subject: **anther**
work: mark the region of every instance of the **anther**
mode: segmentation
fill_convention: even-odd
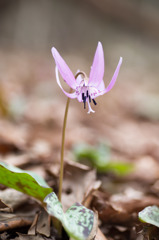
[[[92,100],[95,106],[96,105],[97,105],[96,101],[93,99]]]
[[[84,96],[84,101],[83,99],[84,105],[84,110],[86,107],[86,96]]]
[[[89,101],[91,104],[91,98],[89,94]]]
[[[88,89],[86,93],[87,95],[87,99],[89,95],[88,93]]]
[[[84,102],[84,93],[82,93],[82,99]]]

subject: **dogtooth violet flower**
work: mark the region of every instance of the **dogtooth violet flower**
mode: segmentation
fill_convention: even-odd
[[[98,42],[97,48],[95,54],[89,76],[89,79],[87,76],[84,72],[80,71],[77,71],[76,75],[74,76],[72,72],[64,60],[60,55],[54,46],[51,50],[55,61],[56,66],[55,71],[56,75],[56,79],[58,84],[66,96],[73,99],[73,98],[77,98],[79,102],[83,102],[84,104],[84,108],[86,108],[86,102],[88,105],[88,113],[92,112],[96,112],[92,110],[91,105],[90,106],[91,100],[95,105],[97,104],[95,100],[95,98],[108,92],[112,89],[116,81],[122,62],[122,57],[120,57],[120,59],[116,69],[112,78],[109,84],[105,89],[105,87],[103,79],[104,73],[104,55],[103,48],[101,42]],[[74,91],[73,93],[69,93],[65,91],[62,87],[61,83],[60,83],[58,71],[59,71],[63,79]]]

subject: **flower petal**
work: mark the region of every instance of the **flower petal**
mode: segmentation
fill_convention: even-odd
[[[73,99],[73,98],[77,98],[77,96],[76,92],[72,93],[68,93],[62,88],[59,78],[58,69],[56,65],[55,71],[56,75],[56,79],[58,84],[66,96]]]
[[[120,69],[122,62],[122,57],[120,57],[120,59],[116,69],[113,76],[111,81],[108,86],[104,91],[104,93],[105,93],[111,90],[113,87],[115,83]]]
[[[103,80],[102,80],[98,87],[98,90],[102,91],[105,90],[105,85]]]
[[[84,101],[82,99],[82,94],[80,94],[77,96],[77,100],[80,102]]]
[[[103,86],[101,83],[101,87],[100,89],[99,86],[97,91],[92,91],[92,95],[91,93],[92,98],[95,98],[108,92],[112,89],[116,81],[120,68],[120,67],[122,63],[122,57],[120,57],[120,59],[116,69],[113,76],[111,81],[108,86],[108,87],[103,90],[103,88],[102,90]]]
[[[71,88],[75,89],[77,84],[76,83],[75,77],[74,76],[72,72],[64,60],[60,55],[56,49],[56,48],[53,47],[51,50],[57,67],[61,75],[64,80]]]
[[[88,84],[94,86],[94,87],[98,87],[103,79],[104,73],[104,55],[103,48],[101,42],[98,42],[98,44],[95,54],[93,62],[90,73],[89,77],[89,81]]]

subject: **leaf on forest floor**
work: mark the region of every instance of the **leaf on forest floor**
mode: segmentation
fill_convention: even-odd
[[[155,206],[149,206],[144,209],[138,213],[138,214],[140,221],[151,224],[157,227],[159,227],[159,207],[154,205]]]
[[[34,236],[38,234],[42,234],[44,236],[49,237],[50,235],[50,217],[47,212],[43,209],[41,209],[41,211],[35,215],[33,222],[29,230],[28,231],[28,235],[34,235]]]
[[[99,144],[99,146],[95,148],[87,144],[79,144],[75,146],[73,152],[74,152],[75,160],[83,163],[87,163],[97,169],[98,172],[112,172],[119,175],[124,175],[132,171],[133,169],[133,165],[127,162],[117,161],[112,161],[111,159],[110,148],[105,144]]]
[[[134,163],[135,169],[135,171],[134,171],[129,175],[130,179],[135,179],[141,181],[148,182],[152,183],[151,182],[158,179],[159,177],[159,165],[157,160],[152,157],[147,155],[148,156],[143,156],[139,158],[135,159]],[[150,174],[144,174],[148,172]],[[151,172],[150,170],[151,168]]]
[[[25,216],[25,213],[23,216],[19,216],[15,214],[9,213],[1,213],[0,216],[0,232],[15,228],[18,228],[31,225],[33,217],[34,216]]]
[[[17,239],[22,240],[45,240],[47,239],[43,236],[39,234],[35,235],[31,235],[18,233],[19,237],[16,238],[16,240],[19,240]]]
[[[94,197],[94,201],[92,204],[97,210],[99,214],[99,219],[103,222],[111,224],[112,223],[119,224],[124,224],[127,226],[128,224],[133,222],[137,220],[137,212],[138,212],[145,207],[150,205],[159,204],[159,199],[155,197],[149,196],[147,196],[140,192],[136,190],[132,189],[127,189],[124,193],[116,194],[112,195],[108,200],[108,198],[106,194],[98,191],[94,193],[95,199]]]
[[[11,212],[12,211],[16,209],[22,205],[23,204],[27,202],[28,202],[28,196],[20,192],[13,189],[9,189],[11,188],[7,189],[6,189],[2,191],[0,191],[0,198],[3,202],[6,206],[7,205]]]
[[[47,205],[47,210],[49,214],[55,217],[59,220],[60,220],[65,230],[71,238],[75,239],[76,240],[82,240],[89,239],[90,234],[92,240],[96,234],[97,224],[97,217],[92,210],[88,209],[82,205],[78,203],[73,204],[64,214],[62,206],[57,197],[55,193],[50,193],[44,200],[44,201]]]
[[[17,190],[35,198],[41,201],[42,202],[45,197],[50,193],[52,192],[52,190],[47,184],[44,180],[44,179],[34,173],[29,171],[25,171],[2,162],[0,162],[0,183],[6,186]]]
[[[43,235],[47,237],[51,236],[50,235],[50,217],[47,212],[43,209],[42,209],[38,215],[38,217],[36,227],[36,233],[38,233]]]
[[[86,197],[87,197],[89,193],[93,188],[96,181],[96,171],[91,169],[89,167],[82,164],[71,161],[65,161],[64,172],[65,172],[64,175],[63,190],[62,199],[63,207],[64,211],[71,205],[75,202],[77,202],[82,203],[85,198]]]
[[[97,233],[95,239],[96,240],[107,240],[106,236],[104,236],[104,235],[98,227]]]
[[[7,206],[1,199],[0,202],[0,212],[10,212],[13,210],[8,206]]]
[[[0,143],[0,154],[5,155],[9,153],[17,153],[15,154],[20,153],[22,152],[22,149],[21,149],[16,145],[10,142],[6,142],[1,140]]]
[[[101,181],[97,181],[96,178],[96,171],[91,169],[90,167],[83,164],[77,162],[71,161],[67,159],[64,164],[64,173],[63,190],[62,199],[63,207],[64,211],[72,204],[77,201],[83,204],[84,206],[89,207],[92,199],[93,197],[93,192],[94,192],[100,187],[101,183]],[[48,173],[52,175],[52,179],[56,180],[57,182],[57,178],[59,175],[59,163],[56,163],[54,169],[54,166],[50,166],[47,170]]]

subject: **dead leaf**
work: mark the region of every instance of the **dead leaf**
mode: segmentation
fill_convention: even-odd
[[[28,229],[28,234],[31,235],[41,234],[47,237],[51,236],[50,235],[50,217],[47,212],[43,209],[41,209],[41,211],[35,215],[34,221],[33,222],[29,230]]]
[[[0,153],[1,155],[5,155],[10,153],[14,153],[17,154],[22,152],[22,149],[18,148],[15,144],[8,142],[2,141],[1,139],[0,144]]]
[[[159,177],[159,165],[158,163],[153,157],[149,156],[142,156],[142,157],[135,159],[134,164],[134,170],[128,177],[129,179],[133,178],[139,181],[152,182],[158,179]],[[151,172],[150,170],[151,168]]]
[[[0,198],[10,209],[12,211],[16,209],[23,204],[28,202],[28,196],[20,192],[13,189],[6,189],[2,191],[0,191]]]
[[[71,206],[71,204],[75,203],[76,202],[82,203],[87,192],[91,184],[92,186],[95,182],[96,180],[96,171],[94,170],[89,170],[91,169],[87,167],[82,164],[75,164],[74,162],[70,163],[71,162],[66,162],[65,165],[65,169],[63,186],[62,201],[64,207],[64,211],[65,210]]]
[[[19,238],[17,239],[22,240],[45,240],[45,238],[41,235],[40,234],[34,235],[29,235],[25,234],[17,233],[19,236]]]
[[[0,230],[1,232],[4,231],[15,228],[17,228],[31,225],[33,218],[32,216],[17,216],[16,214],[6,213],[1,213],[0,216]]]
[[[137,213],[147,206],[152,205],[159,205],[159,199],[151,196],[147,196],[140,192],[133,189],[126,189],[124,193],[116,194],[113,195],[107,200],[101,198],[102,196],[99,191],[94,193],[95,199],[92,205],[95,207],[98,212],[99,216],[99,218],[102,222],[112,224],[116,224],[120,225],[121,224],[127,226],[137,221]]]
[[[50,217],[47,212],[46,212],[43,208],[39,214],[37,221],[36,232],[45,236],[48,237],[50,236]]]
[[[31,226],[30,227],[28,231],[28,235],[35,235],[36,233],[36,227],[38,218],[38,214],[40,213],[36,213],[36,214],[33,221]]]
[[[96,238],[95,236],[95,240],[108,240],[101,231],[100,228],[98,228]]]
[[[82,202],[83,205],[88,208],[90,207],[90,203],[91,203],[93,197],[93,193],[97,190],[98,190],[101,185],[101,181],[98,180],[98,181],[93,182],[89,187],[87,190],[87,192],[85,194],[84,198]]]
[[[4,202],[0,200],[0,211],[3,212],[10,212],[13,210],[8,206],[4,203]]]

